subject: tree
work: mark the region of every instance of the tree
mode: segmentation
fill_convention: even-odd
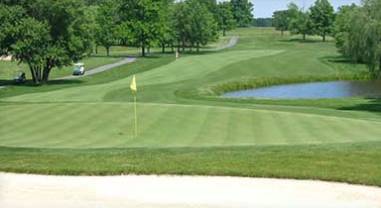
[[[184,2],[180,2],[175,4],[173,9],[172,16],[172,26],[174,33],[175,31],[175,36],[177,41],[178,49],[176,50],[180,50],[180,46],[182,49],[182,51],[184,51],[186,46],[187,40],[189,40],[191,31],[191,18],[190,14],[188,14],[190,10],[187,7],[189,6]]]
[[[348,45],[347,40],[348,42],[348,34],[351,29],[352,23],[352,17],[358,8],[355,4],[351,4],[353,5],[346,5],[339,8],[339,10],[336,15],[336,20],[335,20],[333,33],[336,40],[336,45],[340,52],[344,54],[345,55],[349,55],[345,53],[347,53],[348,49],[346,48]]]
[[[334,13],[334,9],[328,0],[316,0],[315,4],[310,8],[310,15],[314,29],[315,32],[321,36],[322,36],[324,43],[326,40],[326,36],[332,32],[332,29],[334,21],[335,16]]]
[[[26,4],[15,5],[7,4],[0,5],[0,18],[3,24],[0,30],[0,51],[1,55],[12,55],[17,61],[28,64],[33,80],[37,84],[44,83],[48,81],[51,70],[56,67],[60,67],[70,65],[73,61],[77,61],[91,52],[92,46],[92,36],[89,32],[89,23],[86,17],[83,2],[74,0],[63,0],[59,1],[51,0],[36,0],[30,1]]]
[[[339,22],[336,23],[335,31],[337,39],[340,43],[338,44],[340,52],[341,52],[346,56],[357,62],[360,61],[367,64],[371,75],[374,78],[381,78],[381,15],[379,11],[381,10],[381,1],[377,0],[364,0],[362,7],[344,8],[339,13]],[[344,20],[344,18],[348,18],[348,20]]]
[[[160,8],[161,16],[160,14],[161,19],[159,20],[160,22],[159,32],[158,39],[159,45],[160,45],[162,49],[162,53],[165,53],[165,50],[166,46],[171,46],[171,47],[173,51],[173,45],[175,41],[175,33],[173,29],[173,15],[174,9],[173,4],[173,0],[164,0],[161,5],[161,10]]]
[[[306,36],[309,35],[313,34],[313,27],[309,12],[305,12],[298,8],[296,5],[290,4],[288,12],[289,16],[289,30],[290,30],[292,34],[300,34],[303,36],[303,40],[306,40]]]
[[[273,24],[276,30],[281,31],[281,34],[283,37],[284,31],[287,31],[289,27],[288,10],[283,10],[281,11],[275,11],[273,15]]]
[[[111,46],[115,45],[116,40],[118,31],[117,6],[114,0],[106,0],[98,7],[98,11],[96,17],[96,21],[97,23],[95,41],[96,39],[96,46],[100,45],[106,48],[106,51],[108,57],[109,55]]]
[[[231,0],[232,12],[238,27],[246,27],[250,26],[253,20],[253,4],[247,0]]]
[[[189,0],[185,3],[189,4],[186,8],[190,11],[186,13],[190,15],[190,26],[191,28],[189,36],[190,37],[189,41],[192,49],[195,45],[198,52],[201,45],[206,45],[210,41],[216,40],[218,36],[217,35],[218,28],[217,24],[214,19],[213,15],[208,9],[205,5],[199,3],[198,0]]]
[[[128,28],[131,32],[131,42],[137,46],[141,47],[142,55],[143,57],[146,56],[146,49],[150,47],[154,41],[157,41],[158,33],[161,27],[160,22],[161,17],[160,6],[161,0],[131,0],[127,1],[122,1],[119,12],[122,21],[124,22],[125,28]]]
[[[232,8],[230,2],[222,2],[218,4],[218,10],[217,18],[219,29],[223,32],[223,36],[225,36],[227,31],[234,29],[236,25],[236,23],[232,12]]]

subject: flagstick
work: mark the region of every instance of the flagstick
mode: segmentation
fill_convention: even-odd
[[[135,94],[134,96],[134,104],[135,118],[135,137],[139,136],[138,135],[138,129],[137,114],[137,98]]]

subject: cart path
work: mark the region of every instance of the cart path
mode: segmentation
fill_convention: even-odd
[[[234,36],[232,37],[231,37],[229,41],[226,45],[218,47],[214,49],[211,49],[211,51],[219,51],[234,47],[238,42],[239,40],[239,36]]]
[[[128,57],[114,63],[101,66],[91,69],[86,71],[85,75],[79,76],[73,76],[71,75],[54,79],[55,80],[67,80],[78,79],[86,76],[90,76],[96,74],[106,71],[111,70],[117,67],[131,63],[136,61],[138,59],[133,57],[132,57]],[[6,86],[0,86],[0,89],[8,87]]]
[[[90,70],[86,71],[85,75],[81,76],[72,76],[72,75],[58,78],[55,80],[63,80],[78,79],[85,76],[90,76],[96,74],[113,69],[117,67],[131,63],[136,61],[136,58],[132,57],[127,57],[117,62],[110,64],[109,64],[94,68]]]
[[[314,207],[319,208],[323,207],[336,208],[381,208],[381,188],[328,182],[301,180],[268,179],[229,177],[173,176],[136,176],[132,175],[124,176],[52,176],[0,173],[0,208],[48,208],[52,207],[61,208],[83,208],[106,207],[110,208],[125,207],[137,207],[141,208],[150,207],[174,207],[178,208],[199,207],[215,208],[240,207],[283,208],[288,207],[297,208]]]

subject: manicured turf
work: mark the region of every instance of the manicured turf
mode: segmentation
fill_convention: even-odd
[[[278,112],[274,111],[190,105],[158,104],[143,103],[138,105],[139,131],[139,137],[134,138],[133,106],[120,103],[58,103],[56,104],[29,104],[2,106],[0,113],[2,117],[0,124],[0,142],[2,146],[29,147],[67,148],[146,147],[187,147],[220,146],[265,145],[286,144],[284,145],[360,142],[369,141],[381,141],[381,121],[374,121],[299,113]]]
[[[276,100],[231,100],[215,97],[214,87],[249,80],[292,80],[361,79],[366,78],[366,66],[350,64],[339,56],[333,42],[322,43],[315,40],[301,42],[289,36],[282,37],[271,29],[240,29],[230,35],[240,35],[240,41],[236,47],[219,52],[204,52],[200,54],[185,54],[176,61],[171,54],[138,60],[136,63],[84,79],[78,83],[70,83],[46,86],[32,90],[17,86],[0,93],[0,145],[8,154],[7,159],[0,160],[0,170],[9,170],[23,172],[96,174],[133,173],[174,173],[309,178],[381,185],[381,181],[374,179],[380,176],[381,160],[377,152],[380,148],[381,136],[381,116],[377,106],[379,101],[360,98],[317,100],[280,101]],[[139,137],[133,137],[133,115],[132,96],[129,89],[132,74],[136,74],[138,86],[138,109]],[[147,154],[157,156],[160,161],[169,163],[171,168],[157,166],[145,162],[142,168],[131,168],[122,164],[123,158],[133,162]],[[81,163],[91,166],[96,161],[109,162],[101,159],[108,156],[108,151],[116,153],[112,158],[110,164],[87,171],[76,165],[65,167],[72,153],[81,158]],[[60,166],[49,166],[44,156],[63,162]],[[218,160],[213,164],[221,168],[211,168],[212,161],[220,153],[225,160]],[[180,160],[166,155],[172,152],[181,154]],[[357,163],[360,169],[352,173],[348,172]],[[182,165],[192,160],[194,167]],[[16,160],[29,159],[17,166]],[[239,151],[239,157],[229,153]],[[260,163],[248,169],[256,160]],[[375,171],[369,175],[362,171]],[[258,160],[246,159],[259,156]],[[44,149],[21,149],[19,147]],[[234,167],[228,164],[243,164]],[[300,151],[299,147],[310,151]],[[127,154],[139,151],[132,156]],[[329,155],[322,160],[324,153]],[[377,105],[371,108],[367,104]],[[111,148],[101,150],[94,148]],[[266,161],[273,164],[264,165]],[[324,164],[332,160],[328,166]]]

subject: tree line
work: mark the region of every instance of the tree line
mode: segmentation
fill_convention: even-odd
[[[301,34],[304,41],[307,35],[321,35],[324,42],[327,36],[331,36],[335,38],[337,47],[340,53],[351,61],[359,63],[363,63],[367,65],[369,69],[371,77],[376,78],[381,78],[381,0],[363,0],[361,5],[347,5],[340,7],[336,13],[328,0],[317,0],[313,6],[307,10],[303,10],[293,3],[289,4],[287,10],[277,11],[273,15],[273,26],[283,34],[284,31],[289,31],[293,34]]]
[[[100,46],[105,47],[108,55],[112,46],[125,46],[141,48],[141,55],[145,57],[152,47],[161,47],[163,53],[168,47],[173,51],[198,50],[210,42],[218,39],[220,31],[223,35],[236,27],[247,27],[253,22],[253,5],[247,0],[233,0],[221,2],[214,0],[185,0],[181,1],[169,0],[0,0],[0,55],[10,55],[19,62],[27,64],[31,72],[33,80],[36,84],[48,82],[50,72],[53,68],[67,66],[89,55]]]
[[[306,10],[304,8],[300,8],[294,3],[290,3],[287,10],[283,10],[274,12],[273,17],[273,24],[276,29],[280,31],[283,35],[284,31],[289,31],[293,34],[300,34],[303,36],[303,40],[305,40],[307,35],[318,35],[322,36],[323,41],[326,41],[326,37],[331,34],[335,18],[335,13],[333,7],[328,0],[316,0],[313,6]]]

